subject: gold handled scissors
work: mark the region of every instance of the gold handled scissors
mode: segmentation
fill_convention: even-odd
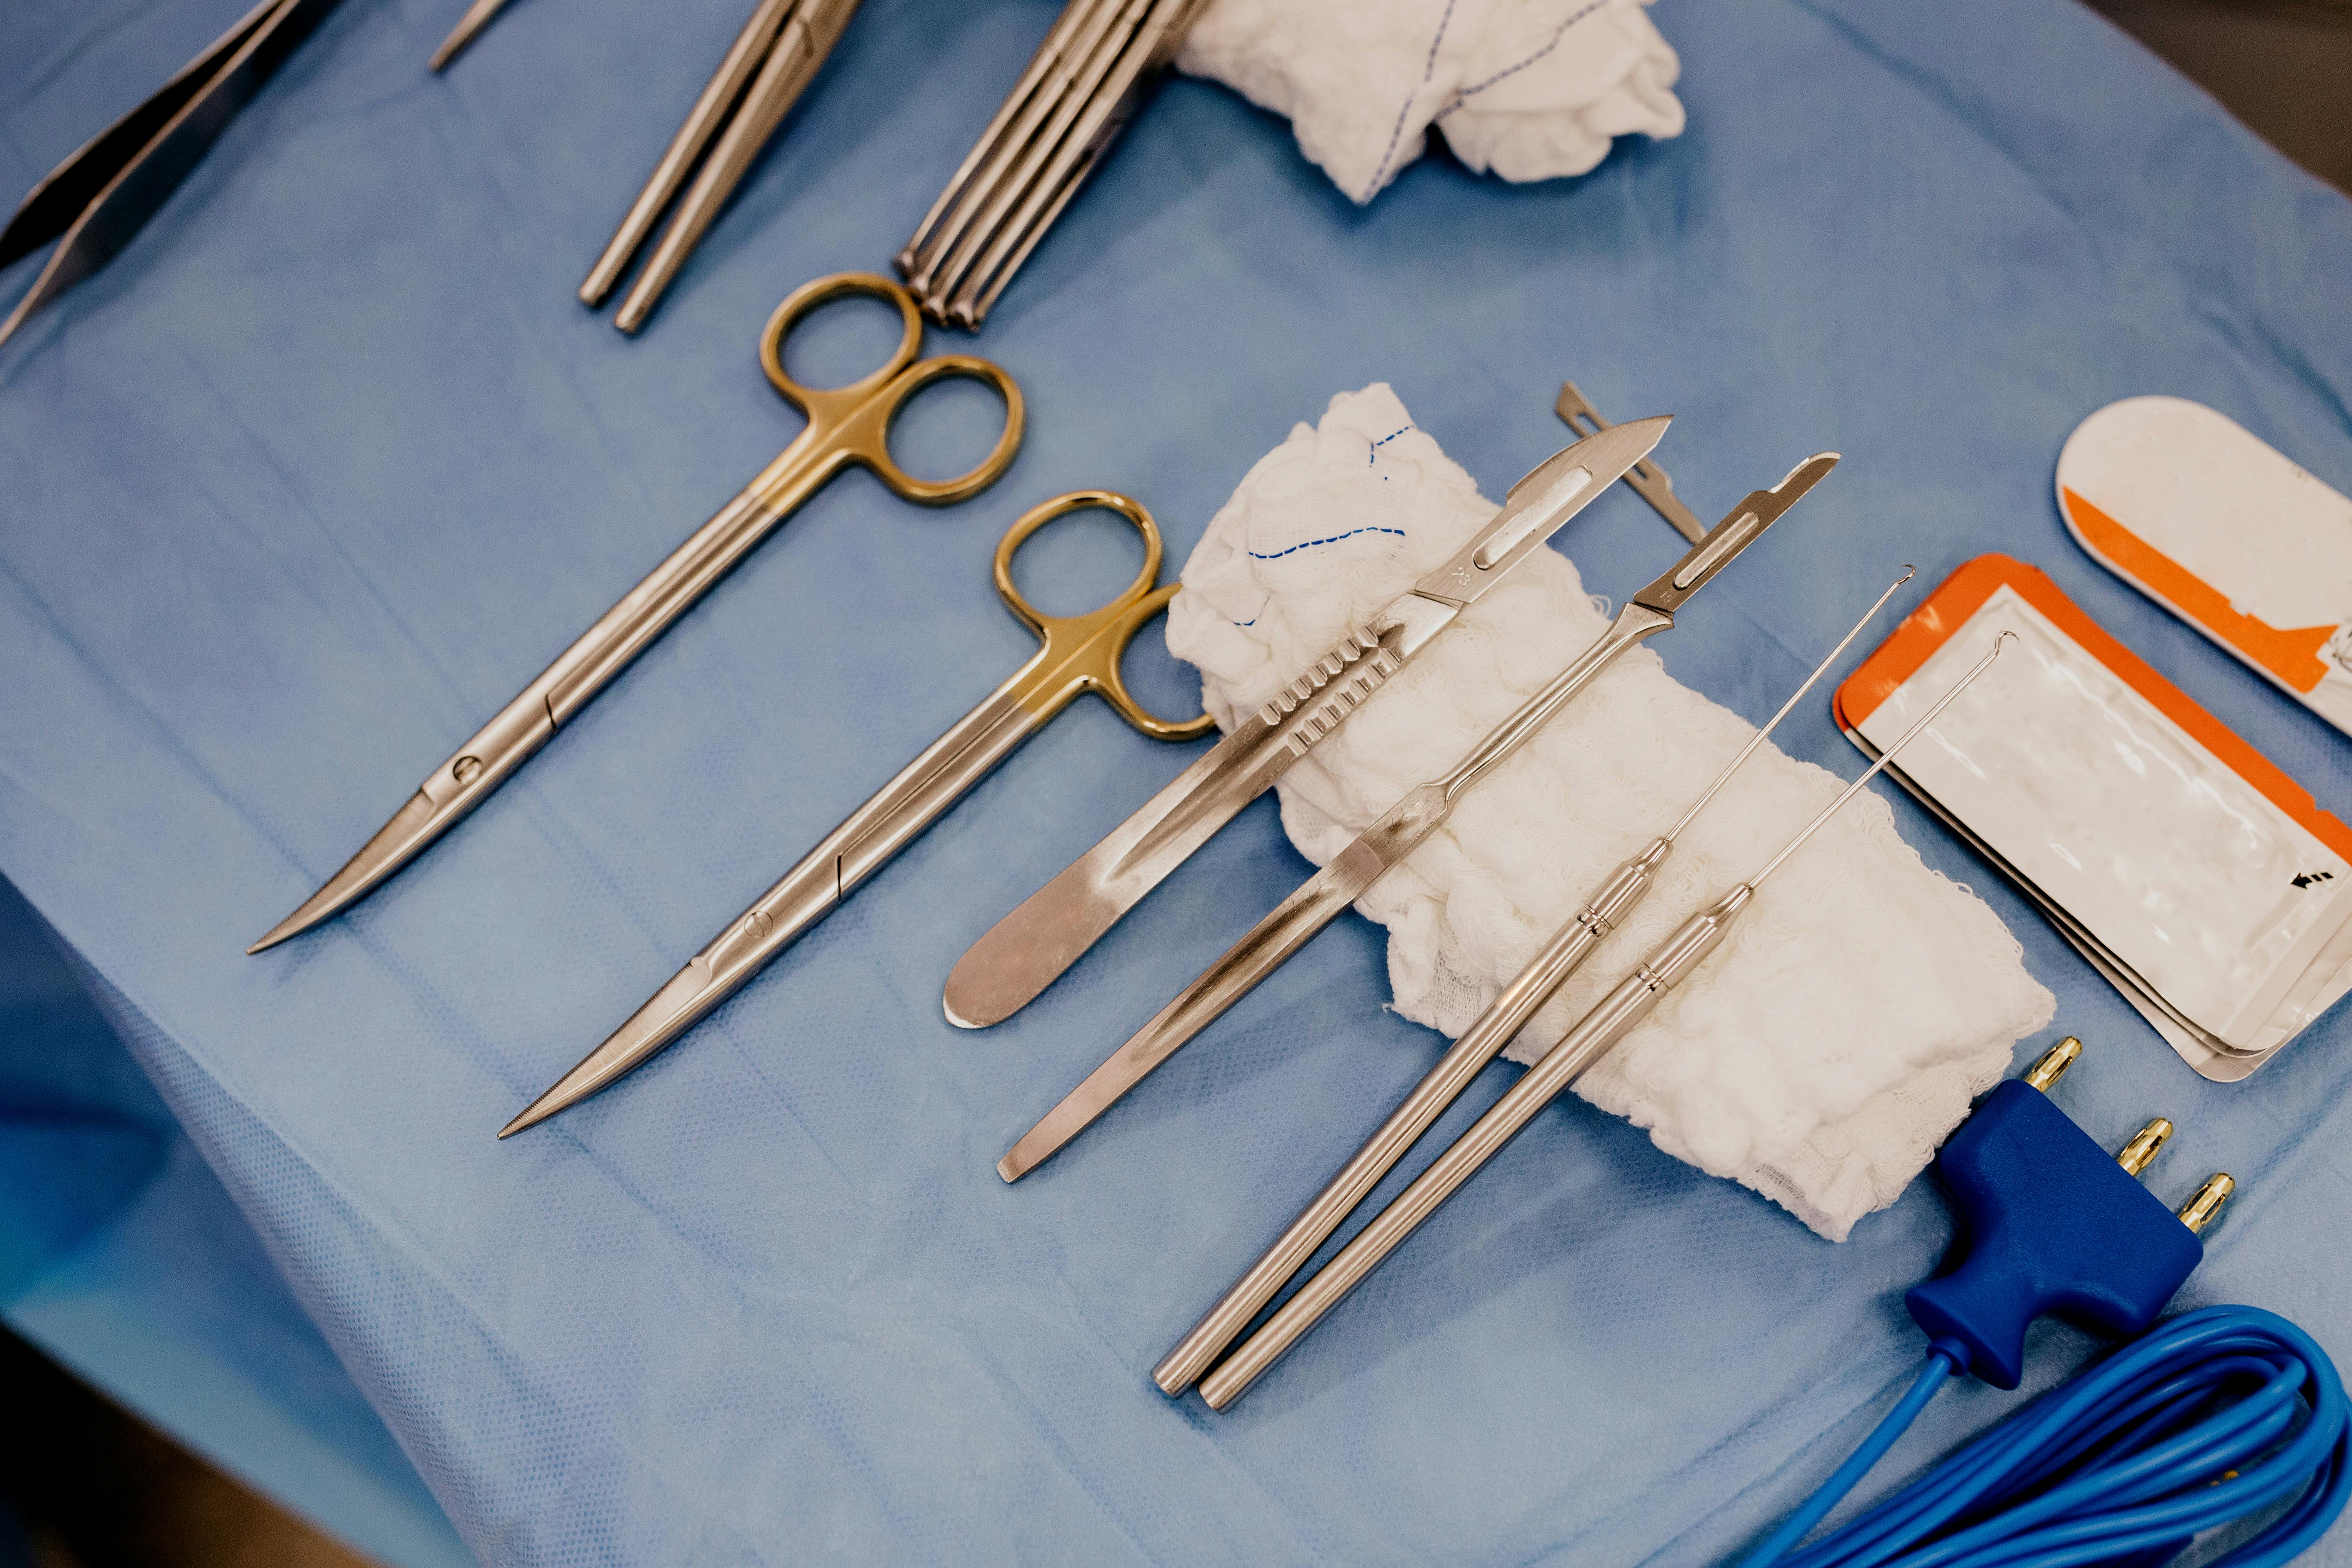
[[[1009,467],[1024,434],[1024,404],[1017,384],[995,363],[964,353],[919,358],[924,327],[915,301],[902,287],[876,274],[843,273],[812,281],[787,298],[768,321],[760,340],[761,363],[777,392],[805,413],[808,426],[761,474],[558,658],[544,672],[425,780],[404,806],[329,881],[247,951],[257,953],[333,916],[382,883],[480,804],[708,590],[818,489],[852,464],[868,468],[900,497],[930,506],[962,501],[995,481]],[[952,376],[978,380],[996,389],[1006,407],[1003,428],[989,457],[960,478],[929,482],[908,474],[891,456],[887,438],[892,423],[918,391]],[[903,339],[884,365],[856,382],[832,390],[803,386],[783,368],[782,346],[795,325],[820,306],[848,296],[873,296],[896,305],[903,322]]]
[[[1153,520],[1141,504],[1114,492],[1087,489],[1049,500],[1016,521],[997,547],[992,575],[1006,605],[1043,640],[1039,652],[803,858],[789,872],[691,960],[610,1037],[500,1131],[501,1139],[534,1124],[612,1084],[673,1042],[829,912],[1081,692],[1095,691],[1136,729],[1156,739],[1184,742],[1208,733],[1213,722],[1206,714],[1175,724],[1152,716],[1128,693],[1120,674],[1120,658],[1140,626],[1165,609],[1179,585],[1156,586],[1163,545]],[[1146,558],[1134,582],[1111,602],[1087,615],[1065,618],[1044,616],[1020,594],[1010,573],[1018,546],[1047,521],[1083,509],[1106,509],[1125,517],[1143,538]]]

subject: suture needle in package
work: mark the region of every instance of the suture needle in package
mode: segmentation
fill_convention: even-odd
[[[2352,987],[2352,829],[2315,807],[2310,794],[2094,623],[2038,569],[1997,553],[1979,557],[1957,570],[1838,690],[1835,711],[1848,737],[1873,757],[1945,690],[1990,636],[2016,632],[2017,654],[1979,681],[1889,773],[2006,873],[2202,1076],[2228,1082],[2244,1078]]]

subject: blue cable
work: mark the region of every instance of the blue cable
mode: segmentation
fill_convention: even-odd
[[[2352,1500],[2352,1416],[2336,1366],[2308,1334],[2274,1313],[2242,1306],[2211,1306],[2170,1320],[2011,1416],[1886,1500],[1801,1551],[1797,1545],[1893,1445],[1963,1359],[1956,1349],[1939,1341],[1906,1396],[1815,1494],[1741,1563],[1741,1568],[2067,1568],[2075,1564],[2161,1568],[2200,1534],[2291,1501],[2284,1511],[2209,1568],[2274,1568],[2315,1543]]]

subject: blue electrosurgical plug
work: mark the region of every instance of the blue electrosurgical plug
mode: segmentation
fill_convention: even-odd
[[[2069,1036],[2046,1054],[2024,1078],[2001,1083],[1943,1145],[1936,1164],[1963,1218],[1951,1268],[1906,1293],[1906,1305],[1927,1336],[1977,1378],[2005,1390],[2021,1383],[2024,1331],[2036,1317],[2052,1312],[2104,1333],[2128,1338],[2142,1333],[2203,1258],[2199,1232],[2216,1216],[2235,1184],[2229,1175],[2216,1173],[2177,1215],[2145,1190],[2137,1178],[2173,1131],[2171,1122],[2158,1117],[2111,1158],[2046,1097],[2081,1052],[2080,1040]]]

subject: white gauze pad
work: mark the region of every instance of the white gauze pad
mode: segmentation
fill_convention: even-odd
[[[2020,945],[1979,899],[1924,865],[1897,834],[1886,802],[1868,794],[1853,802],[1767,884],[1722,949],[1575,1086],[1585,1100],[1642,1125],[1668,1153],[1762,1192],[1832,1241],[1900,1193],[1968,1109],[2008,1068],[2015,1042],[2050,1022],[2054,999],[2023,970]],[[1448,824],[1358,900],[1359,912],[1387,928],[1394,1005],[1404,1016],[1457,1037],[1619,863],[1667,827],[1755,727],[1671,679],[1653,650],[1632,651],[1458,805]],[[1496,511],[1382,384],[1335,398],[1318,427],[1303,425],[1249,472],[1189,559],[1167,620],[1170,649],[1202,670],[1204,708],[1228,731],[1352,626],[1446,559]],[[1321,865],[1412,786],[1439,774],[1602,633],[1609,623],[1565,556],[1538,550],[1278,784],[1285,830],[1307,859]],[[1676,924],[1743,878],[1838,792],[1843,779],[1766,745],[1681,839],[1649,896],[1512,1044],[1511,1059],[1534,1060]]]

